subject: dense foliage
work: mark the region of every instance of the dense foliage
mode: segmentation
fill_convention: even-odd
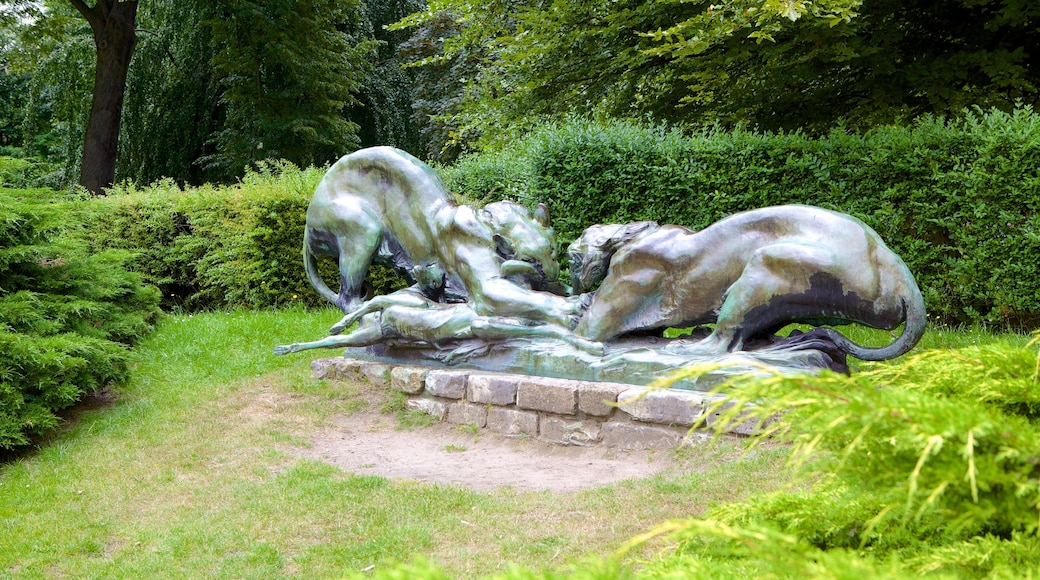
[[[453,189],[472,199],[511,197],[530,204],[544,200],[550,207],[561,248],[592,224],[652,220],[699,229],[737,211],[778,204],[805,203],[847,212],[869,223],[907,263],[924,291],[930,312],[952,323],[988,323],[1033,329],[1040,323],[1040,192],[1040,116],[1026,107],[1010,114],[997,111],[971,113],[956,122],[930,118],[908,128],[882,127],[859,135],[838,129],[818,139],[804,135],[712,130],[689,136],[676,131],[622,124],[601,125],[577,122],[543,130],[501,155],[485,154],[464,160],[446,174]]]
[[[882,123],[903,122],[927,114],[953,114],[970,105],[1010,110],[1016,103],[1035,104],[1040,93],[1037,71],[1039,5],[1022,0],[940,0],[910,3],[891,0],[732,1],[727,3],[619,0],[520,2],[512,0],[431,0],[427,11],[403,21],[400,26],[452,31],[432,53],[415,55],[417,65],[437,67],[474,54],[482,55],[459,79],[458,101],[445,100],[434,115],[448,118],[455,127],[455,142],[501,146],[532,127],[571,113],[691,124],[744,123],[762,129],[827,131],[839,120],[860,130]]]
[[[773,420],[758,437],[793,442],[793,459],[806,465],[809,484],[804,490],[789,490],[718,508],[705,519],[684,522],[670,528],[679,544],[676,554],[663,558],[648,576],[667,576],[668,570],[709,570],[718,577],[778,574],[801,576],[852,574],[857,569],[870,576],[942,573],[965,577],[1027,577],[1040,571],[1040,361],[1037,336],[1027,348],[998,344],[947,351],[925,351],[901,362],[850,377],[831,375],[815,378],[776,377],[731,387],[731,402],[756,404],[752,411],[738,414],[739,404],[722,411],[722,421]]]
[[[301,301],[317,304],[316,295],[309,287],[304,273],[301,255],[304,220],[309,197],[321,176],[319,170],[301,171],[290,165],[261,165],[260,171],[250,171],[238,186],[205,186],[184,191],[169,179],[146,188],[130,186],[116,188],[106,197],[78,203],[77,210],[83,213],[90,246],[95,249],[118,249],[134,252],[134,268],[162,290],[163,307],[193,310],[237,305],[259,307]]]
[[[231,182],[242,176],[246,166],[259,160],[285,159],[300,165],[325,164],[362,145],[387,144],[409,147],[414,143],[410,105],[411,78],[396,62],[396,47],[405,40],[403,33],[384,31],[383,25],[419,8],[415,0],[353,2],[257,0],[253,1],[151,0],[140,5],[137,43],[128,76],[116,174],[116,182],[129,179],[146,184],[167,177],[182,183]],[[61,162],[61,170],[50,175],[45,185],[67,187],[77,179],[91,97],[95,50],[88,26],[66,0],[48,0],[46,12],[30,20],[0,21],[0,39],[10,29],[12,41],[0,44],[0,55],[10,66],[0,70],[0,81],[27,85],[11,114],[22,122],[18,136],[0,135],[0,146],[15,146],[20,157],[39,157]]]
[[[158,316],[158,291],[142,283],[141,275],[127,271],[127,253],[113,250],[89,254],[81,244],[72,243],[64,203],[49,199],[49,192],[0,190],[0,450],[26,444],[31,436],[42,432],[58,423],[56,412],[77,402],[86,393],[127,377],[130,354],[127,347],[148,332]]]
[[[115,188],[105,197],[69,203],[69,211],[80,215],[85,226],[83,242],[95,251],[114,249],[130,252],[133,269],[162,290],[162,308],[192,311],[234,307],[262,308],[295,304],[319,305],[323,303],[306,278],[301,252],[307,205],[323,172],[317,169],[301,170],[289,163],[260,163],[255,170],[249,170],[241,182],[231,186],[205,186],[184,190],[169,179],[144,188],[128,185]],[[368,282],[385,293],[399,287],[401,282],[388,270],[374,267]],[[338,287],[335,264],[330,259],[322,263],[331,287]]]
[[[1039,335],[1028,345],[1013,340],[979,346],[923,352],[851,377],[829,373],[819,376],[768,376],[736,381],[719,388],[730,397],[704,413],[721,429],[740,424],[760,426],[750,445],[790,445],[791,467],[800,477],[781,490],[714,507],[702,518],[677,518],[630,540],[614,557],[588,559],[560,568],[537,570],[515,567],[493,577],[499,580],[571,579],[598,580],[701,578],[906,578],[930,576],[944,578],[1032,578],[1040,572],[1040,342]],[[364,574],[379,579],[449,578],[433,561],[421,560]],[[707,370],[703,367],[686,371],[693,374]]]
[[[236,0],[221,3],[206,23],[213,33],[212,43],[218,48],[210,62],[220,87],[220,104],[225,114],[224,127],[215,134],[216,152],[210,161],[222,168],[222,174],[235,175],[243,168],[263,159],[286,159],[302,166],[325,163],[360,145],[357,135],[358,127],[343,115],[344,108],[355,103],[354,97],[371,67],[376,45],[360,2],[345,2],[338,0],[290,0],[261,2]]]

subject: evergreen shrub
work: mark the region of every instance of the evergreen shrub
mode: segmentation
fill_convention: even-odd
[[[56,412],[79,401],[84,394],[127,377],[130,345],[150,331],[159,314],[157,290],[143,283],[140,275],[126,270],[127,253],[114,250],[91,254],[67,236],[76,233],[76,217],[68,215],[66,202],[49,190],[29,191],[0,190],[0,450],[28,444],[30,437],[58,424]]]
[[[236,307],[261,308],[300,304],[315,306],[324,303],[306,279],[301,252],[308,202],[325,171],[313,168],[302,170],[287,162],[270,162],[248,172],[241,182],[228,186],[207,185],[185,190],[167,179],[143,188],[127,182],[110,190],[106,196],[83,202],[74,210],[83,212],[89,245],[95,249],[122,249],[133,253],[133,268],[161,290],[163,308],[190,311]],[[374,267],[367,281],[384,293],[400,287],[401,281],[388,270]],[[330,259],[323,262],[322,274],[332,288],[338,287],[336,266]]]
[[[907,263],[923,289],[930,312],[950,323],[986,323],[1015,328],[1035,328],[1040,322],[1040,116],[1028,107],[1011,112],[969,110],[958,120],[930,118],[909,127],[882,127],[860,135],[837,129],[823,137],[709,129],[693,134],[627,123],[601,125],[579,121],[545,128],[506,151],[465,159],[446,176],[449,185],[475,199],[514,199],[530,205],[540,201],[549,204],[561,249],[592,224],[652,220],[700,229],[734,212],[772,205],[802,202],[852,214],[872,226]],[[512,162],[490,161],[484,157],[502,157]]]
[[[945,577],[1031,577],[1040,572],[1040,341],[1040,334],[1026,347],[997,343],[951,350],[924,351],[852,376],[825,373],[819,377],[774,376],[725,386],[728,401],[707,411],[721,426],[757,422],[763,426],[752,441],[787,442],[804,478],[791,488],[716,507],[705,518],[674,523],[659,530],[675,539],[677,548],[644,572],[649,579],[711,570],[715,577],[781,576],[802,577],[915,577],[933,572]]]

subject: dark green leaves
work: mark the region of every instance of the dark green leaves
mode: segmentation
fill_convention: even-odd
[[[89,256],[82,245],[59,235],[76,227],[67,207],[46,200],[27,201],[19,199],[18,192],[4,191],[0,193],[0,449],[24,445],[31,435],[38,434],[58,423],[55,412],[75,403],[86,393],[127,377],[129,357],[128,346],[150,331],[158,315],[158,291],[143,284],[139,275],[126,271],[127,254],[110,250]]]

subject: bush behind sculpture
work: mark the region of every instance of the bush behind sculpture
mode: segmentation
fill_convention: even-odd
[[[287,162],[271,162],[247,173],[241,182],[230,186],[205,186],[183,190],[171,181],[162,181],[143,188],[128,183],[113,188],[107,196],[78,205],[89,232],[88,241],[93,248],[117,248],[135,252],[134,267],[163,292],[163,308],[190,311],[234,307],[263,308],[295,304],[318,305],[324,303],[307,281],[301,255],[307,205],[324,171],[312,168],[302,170]],[[401,282],[386,270],[374,269],[368,281],[384,292],[396,289]],[[336,278],[335,265],[326,261],[323,275],[334,285]]]
[[[127,253],[114,250],[91,254],[64,236],[76,228],[74,220],[69,220],[62,201],[49,192],[0,190],[0,450],[27,444],[30,437],[58,424],[56,412],[77,402],[86,393],[127,377],[130,345],[147,333],[158,315],[158,291],[142,283],[141,275],[126,271]]]
[[[797,134],[764,134],[741,130],[707,130],[693,134],[623,123],[602,126],[580,121],[544,129],[506,151],[469,157],[450,167],[437,169],[463,202],[477,204],[502,199],[549,204],[561,249],[590,224],[651,220],[700,228],[740,210],[786,203],[807,203],[849,213],[869,223],[909,265],[923,290],[930,313],[950,323],[987,323],[1019,329],[1040,326],[1040,187],[1040,116],[1026,108],[1010,113],[973,111],[958,121],[925,120],[910,128],[883,127],[860,136],[838,129],[819,139]],[[274,163],[262,165],[234,186],[209,186],[183,191],[169,181],[142,188],[124,184],[107,197],[80,204],[90,230],[92,248],[120,248],[135,251],[134,268],[163,290],[163,306],[193,310],[233,306],[264,307],[296,302],[321,303],[307,282],[299,255],[306,207],[323,170]],[[384,293],[401,283],[385,270],[374,269],[368,282]],[[332,282],[336,270],[329,262],[325,275]]]
[[[1040,325],[1040,174],[1040,115],[1025,107],[1012,113],[969,111],[959,120],[926,119],[912,127],[881,127],[860,136],[838,129],[819,139],[799,134],[765,134],[742,130],[707,130],[693,134],[617,122],[606,126],[577,121],[544,129],[507,151],[465,159],[445,173],[450,186],[472,199],[513,198],[528,204],[543,200],[549,205],[562,249],[590,224],[652,220],[700,229],[733,212],[771,205],[801,202],[849,213],[870,224],[907,263],[916,276],[932,313],[951,323],[991,323],[1026,329]],[[511,167],[485,158],[505,156],[518,161]]]

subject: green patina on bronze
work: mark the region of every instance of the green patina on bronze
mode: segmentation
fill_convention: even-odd
[[[580,314],[580,300],[531,289],[557,287],[558,265],[554,256],[555,240],[544,205],[532,215],[525,207],[506,201],[493,203],[481,209],[456,204],[438,176],[426,165],[405,152],[389,147],[374,147],[343,157],[329,170],[317,188],[308,209],[304,243],[304,259],[309,280],[319,293],[348,313],[361,306],[363,280],[373,260],[388,265],[410,281],[418,283],[422,293],[436,301],[465,302],[480,316],[516,316],[571,326]],[[333,293],[317,273],[316,256],[328,256],[338,261],[341,286]],[[531,267],[522,270],[515,263],[525,263]]]
[[[809,206],[772,207],[736,214],[699,232],[649,222],[591,226],[568,252],[575,295],[565,296],[553,254],[555,240],[544,205],[531,212],[512,202],[498,202],[481,209],[456,204],[434,171],[405,152],[379,146],[348,155],[335,164],[318,186],[308,212],[303,254],[308,276],[318,292],[346,313],[325,339],[275,347],[277,355],[314,348],[347,347],[354,358],[416,364],[449,364],[467,368],[646,384],[677,368],[696,363],[723,363],[731,367],[708,378],[679,385],[686,388],[706,388],[732,373],[769,367],[802,372],[823,368],[845,371],[845,354],[868,360],[881,360],[905,354],[920,338],[926,322],[923,298],[907,267],[868,226],[850,216]],[[791,322],[834,325],[856,323],[890,330],[906,322],[902,336],[884,348],[862,348],[829,327],[783,338],[774,333]],[[414,283],[414,287],[364,302],[359,291],[366,272],[374,260],[389,265]],[[339,261],[340,289],[334,293],[317,274],[316,258],[327,255]],[[715,328],[698,339],[660,339],[660,329],[712,323]],[[359,327],[343,335],[356,321]]]
[[[855,323],[891,330],[906,320],[906,331],[892,346],[876,349],[859,347],[836,332],[824,333],[847,353],[865,360],[883,360],[902,355],[915,345],[924,331],[926,319],[923,297],[908,268],[871,228],[851,216],[811,206],[789,205],[738,213],[696,233],[680,226],[643,226],[637,232],[595,225],[569,247],[573,271],[579,265],[577,287],[588,287],[603,279],[575,332],[591,340],[604,341],[632,332],[715,323],[714,332],[695,346],[702,351],[720,353],[742,350],[748,341],[798,321],[814,325]]]

